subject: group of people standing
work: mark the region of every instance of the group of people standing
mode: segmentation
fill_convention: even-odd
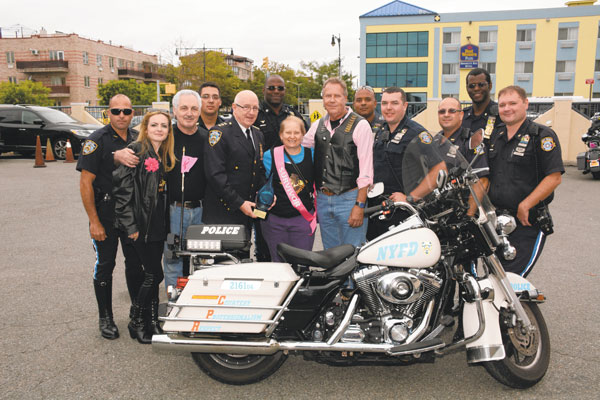
[[[117,95],[110,100],[110,124],[93,133],[84,144],[78,163],[82,201],[89,218],[90,234],[97,254],[93,280],[99,312],[99,330],[105,339],[120,337],[112,313],[112,278],[118,241],[124,254],[127,285],[132,302],[129,329],[131,337],[142,343],[150,343],[152,334],[161,332],[157,312],[159,285],[164,276],[166,287],[175,285],[178,277],[184,275],[182,260],[163,257],[167,232],[184,233],[191,224],[241,224],[254,233],[255,257],[258,261],[280,261],[276,244],[286,243],[308,250],[312,250],[317,220],[325,249],[344,244],[358,246],[384,232],[403,218],[400,213],[387,220],[367,220],[364,215],[369,187],[375,182],[384,182],[384,197],[396,201],[414,202],[425,196],[427,191],[417,186],[408,193],[402,180],[402,161],[408,144],[417,140],[422,151],[427,153],[438,139],[450,140],[467,159],[472,159],[476,147],[485,142],[488,150],[477,166],[490,166],[490,173],[481,175],[495,205],[513,213],[519,220],[517,251],[522,256],[504,268],[527,275],[538,256],[544,239],[531,212],[550,202],[563,170],[559,141],[553,131],[526,119],[527,99],[521,87],[511,86],[498,92],[499,106],[490,99],[492,84],[487,70],[474,69],[467,75],[467,87],[474,106],[463,110],[458,99],[443,99],[438,110],[441,132],[435,136],[406,116],[407,102],[406,93],[398,87],[385,88],[381,98],[381,116],[376,113],[375,92],[369,87],[359,87],[354,100],[354,111],[347,106],[348,94],[345,81],[332,77],[323,84],[322,95],[326,115],[309,127],[296,110],[283,103],[286,89],[284,78],[272,74],[265,81],[262,103],[252,91],[240,91],[232,104],[233,116],[225,122],[218,115],[221,100],[218,86],[207,81],[198,91],[182,90],[173,97],[174,125],[169,114],[163,111],[151,111],[144,116],[138,136],[128,127],[133,115],[130,101],[125,95]],[[256,219],[256,193],[268,181],[272,182],[275,201],[264,220]],[[182,172],[185,172],[185,189],[182,194]],[[442,159],[433,170],[445,168]]]

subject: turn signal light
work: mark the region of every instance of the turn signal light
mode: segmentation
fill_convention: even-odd
[[[187,284],[189,279],[184,277],[178,277],[177,279],[176,288],[179,289],[183,289]]]

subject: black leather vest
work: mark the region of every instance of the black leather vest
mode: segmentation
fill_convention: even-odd
[[[334,129],[335,134],[332,137],[324,123],[325,117],[320,120],[315,136],[315,182],[317,188],[325,187],[336,194],[340,194],[346,191],[358,187],[356,181],[359,175],[359,161],[357,155],[357,149],[353,139],[353,132],[356,126],[363,118],[356,113],[352,112],[339,126]]]

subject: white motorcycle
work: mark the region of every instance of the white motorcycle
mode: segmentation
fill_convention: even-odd
[[[280,243],[278,250],[285,263],[240,262],[231,252],[248,245],[243,226],[200,225],[188,228],[184,250],[175,253],[189,258],[194,272],[186,279],[180,279],[176,288],[171,288],[167,316],[163,318],[165,334],[152,336],[155,350],[190,352],[197,365],[210,377],[228,384],[248,384],[267,378],[277,370],[290,354],[303,355],[305,359],[335,365],[399,365],[431,360],[465,348],[468,363],[481,363],[494,378],[509,387],[524,388],[532,386],[543,378],[549,364],[550,346],[548,331],[538,304],[546,299],[528,280],[503,270],[495,251],[515,252],[505,237],[515,226],[514,218],[507,216],[497,217],[479,182],[477,174],[456,151],[440,145],[439,150],[453,158],[454,163],[445,158],[447,167],[434,177],[430,192],[420,203],[388,202],[365,211],[376,219],[402,209],[411,216],[359,249],[345,245],[313,253]],[[406,151],[403,178],[407,188],[426,184],[431,175],[427,156],[420,153],[417,145],[410,144]],[[454,288],[457,283],[460,290],[454,299]],[[472,266],[479,264],[478,273],[472,272]]]

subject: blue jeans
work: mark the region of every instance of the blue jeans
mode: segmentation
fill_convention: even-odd
[[[177,259],[168,259],[165,252],[164,261],[164,273],[165,289],[170,285],[176,286],[177,278],[183,274],[183,261],[181,258]],[[183,221],[183,232],[186,232],[188,227],[192,225],[202,224],[202,207],[192,209],[188,208],[184,208]],[[170,232],[173,233],[179,234],[180,230],[181,212],[181,207],[170,204]],[[165,242],[165,250],[167,249],[167,245]],[[179,236],[183,239],[182,235]]]
[[[317,193],[317,211],[323,245],[325,249],[345,244],[350,244],[356,247],[361,246],[366,240],[367,222],[368,218],[363,219],[363,224],[359,227],[353,228],[349,226],[348,221],[351,211],[355,204],[357,192],[355,189],[338,195],[328,196],[319,191]]]

